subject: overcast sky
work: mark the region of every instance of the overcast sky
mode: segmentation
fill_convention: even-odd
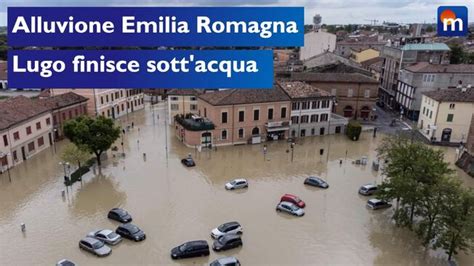
[[[474,0],[196,0],[192,1],[188,0],[0,0],[0,25],[6,25],[7,7],[12,6],[246,6],[250,5],[269,6],[305,6],[305,23],[311,23],[313,15],[319,13],[322,17],[323,24],[371,23],[365,20],[377,19],[380,23],[383,21],[390,21],[402,23],[425,22],[435,23],[436,11],[438,6],[443,5],[463,5],[468,7],[469,11],[469,22],[474,22],[473,12],[474,10]]]

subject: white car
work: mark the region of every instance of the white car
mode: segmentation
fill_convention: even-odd
[[[246,179],[242,179],[243,178],[239,179],[235,179],[225,184],[225,188],[228,190],[232,190],[237,189],[246,188],[248,187],[248,183]]]
[[[108,229],[103,229],[105,230],[99,230],[91,232],[86,236],[91,237],[102,241],[110,245],[115,245],[121,242],[122,240],[121,236],[117,234],[113,231]]]
[[[234,221],[235,222],[228,222],[221,225],[211,231],[211,236],[216,239],[220,237],[221,236],[229,234],[242,234],[243,232],[243,230],[240,224],[239,223]]]
[[[305,213],[303,209],[292,203],[283,201],[284,202],[281,202],[277,205],[276,210],[280,212],[281,211],[283,211],[296,216],[303,216]]]

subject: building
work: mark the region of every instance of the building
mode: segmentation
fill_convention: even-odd
[[[308,59],[304,63],[304,67],[306,71],[323,73],[321,72],[330,73],[359,73],[370,76],[371,72],[366,69],[362,68],[361,64],[349,59],[335,54],[331,52],[325,52],[321,54]]]
[[[368,48],[366,49],[352,49],[351,52],[352,52],[350,58],[356,62],[360,64],[365,61],[375,58],[379,57],[380,53],[381,52],[373,48]]]
[[[377,98],[378,81],[373,78],[357,73],[313,73],[307,72],[305,73],[294,73],[292,76],[292,80],[301,81],[305,82],[313,86],[326,91],[332,96],[336,96],[336,103],[333,108],[333,112],[349,119],[363,119],[365,120],[373,118],[372,114]]]
[[[422,98],[420,116],[418,122],[418,127],[423,136],[433,143],[446,144],[458,144],[467,142],[474,109],[474,90],[470,86],[459,88],[439,90],[424,92]]]
[[[397,46],[386,46],[382,47],[380,56],[384,59],[380,78],[379,95],[379,102],[391,110],[396,108],[395,100],[400,70],[412,64],[420,62],[429,62],[433,64],[449,64],[449,55],[450,49],[445,43],[408,43],[408,44]]]
[[[100,115],[114,119],[144,108],[144,95],[142,91],[138,89],[51,89],[51,95],[53,96],[69,92],[73,92],[84,97],[88,98],[88,114],[91,116],[98,116]]]
[[[167,92],[168,104],[168,121],[169,125],[174,124],[174,117],[179,114],[181,115],[185,115],[189,113],[194,114],[198,114],[197,101],[197,95],[204,93],[204,90],[192,89],[173,89]]]
[[[276,83],[274,89],[268,89],[222,90],[198,95],[198,115],[183,117],[177,117],[175,125],[176,135],[185,145],[192,147],[198,147],[232,145],[251,143],[259,143],[270,140],[284,139],[288,137],[288,132],[290,124],[290,99]]]
[[[362,68],[363,68],[369,71],[376,80],[379,81],[382,68],[383,60],[384,59],[380,57],[376,57],[365,61],[362,61],[361,64]]]
[[[464,64],[459,64],[455,65],[451,64],[431,64],[427,62],[422,62],[408,66],[404,69],[400,70],[400,74],[397,87],[395,93],[395,110],[403,111],[403,114],[408,118],[417,122],[421,106],[422,93],[439,89],[440,88],[454,88],[458,86],[465,86],[469,84],[474,84],[474,65]]]
[[[0,102],[0,153],[2,156],[0,159],[0,172],[4,171],[24,161],[45,149],[53,144],[52,129],[52,117],[49,108],[39,104],[33,100],[23,96],[18,96]]]
[[[368,49],[373,49],[379,51],[382,47],[386,45],[386,41],[366,41],[348,40],[344,40],[336,43],[336,48],[334,52],[338,55],[343,57],[348,58],[352,55],[352,51],[362,51]]]
[[[300,60],[304,62],[310,58],[321,54],[325,52],[334,52],[336,45],[336,35],[321,30],[313,31],[309,32],[304,35],[304,46],[300,50]]]
[[[5,61],[0,61],[0,89],[8,89],[7,72],[7,62]]]
[[[51,112],[53,120],[53,125],[54,139],[55,141],[64,137],[63,128],[65,122],[83,115],[87,115],[87,103],[89,99],[83,96],[77,94],[73,92],[69,92],[63,94],[47,97],[42,97],[37,100],[37,104],[47,107]]]
[[[332,106],[336,98],[326,91],[319,89],[311,85],[298,81],[286,81],[279,84],[289,97],[291,101],[291,111],[290,115],[291,119],[290,136],[293,137],[300,137],[338,133],[344,132],[344,128],[348,121],[340,116],[338,120],[336,115],[331,116]]]

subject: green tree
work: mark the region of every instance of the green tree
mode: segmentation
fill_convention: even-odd
[[[349,139],[356,141],[358,140],[362,131],[362,127],[359,122],[353,120],[348,123],[346,131],[346,135],[350,138]]]
[[[453,64],[460,64],[464,62],[465,55],[464,51],[462,47],[456,44],[452,44],[454,45],[450,45],[451,52],[450,55],[450,63]]]
[[[111,148],[112,144],[120,137],[120,128],[114,124],[112,119],[101,116],[94,119],[86,116],[82,116],[70,121],[66,122],[64,126],[64,130],[65,136],[78,146],[85,149],[89,152],[95,154],[99,166],[101,165],[101,161],[100,157],[103,152]]]
[[[63,150],[61,155],[61,159],[71,164],[75,164],[78,168],[80,168],[82,163],[86,161],[91,158],[90,152],[87,151],[86,148],[80,147],[73,143],[69,143]]]

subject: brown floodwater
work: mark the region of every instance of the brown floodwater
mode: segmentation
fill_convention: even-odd
[[[152,264],[157,265],[206,265],[217,257],[235,256],[245,265],[446,265],[446,257],[442,251],[425,251],[412,232],[395,227],[389,218],[392,210],[370,211],[364,206],[368,198],[357,195],[359,185],[382,180],[379,173],[372,171],[370,164],[376,157],[375,150],[382,135],[374,139],[370,133],[364,133],[358,142],[348,141],[345,136],[309,137],[295,145],[293,163],[286,141],[268,143],[268,152],[264,157],[262,144],[230,147],[220,147],[215,151],[198,152],[185,147],[175,139],[170,128],[166,142],[164,106],[156,108],[155,114],[161,114],[155,121],[149,108],[121,120],[123,126],[134,122],[135,126],[124,138],[126,158],[110,153],[101,171],[89,172],[81,183],[76,183],[64,199],[61,195],[63,169],[58,163],[60,153],[66,141],[57,144],[57,153],[51,148],[11,170],[13,182],[9,182],[6,174],[0,175],[0,265],[51,265],[65,257],[81,265],[119,264],[124,265]],[[115,229],[118,224],[106,218],[107,211],[114,207],[123,207],[131,213],[135,223],[147,233],[145,242],[135,243],[126,240],[114,247],[111,255],[105,258],[97,258],[78,249],[78,241],[92,230],[102,228]],[[170,260],[170,248],[189,240],[205,239],[211,244],[210,231],[221,223],[238,220],[244,228],[243,247],[219,253],[214,252],[208,257],[175,261]],[[283,193],[296,194],[306,202],[306,216],[297,218],[275,212],[275,207]],[[223,184],[237,176],[249,179],[249,188],[241,191],[226,191]],[[319,175],[331,185],[325,190],[304,186],[303,181],[309,175]],[[179,161],[189,153],[193,155],[198,165],[194,168],[184,168]],[[456,258],[460,265],[474,265],[474,255],[459,254]],[[363,156],[368,156],[369,165],[362,166],[351,163]],[[474,187],[474,180],[457,171],[467,186]],[[454,162],[454,149],[444,148],[447,153],[446,160]],[[26,223],[26,233],[20,230],[20,223]],[[324,149],[324,154],[320,156],[320,149]]]

